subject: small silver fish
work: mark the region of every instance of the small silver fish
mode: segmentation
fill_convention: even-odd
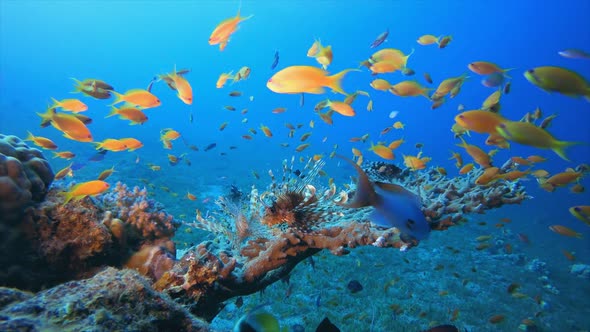
[[[590,59],[590,54],[582,50],[578,49],[565,49],[567,50],[560,51],[557,53],[563,57],[573,59]]]
[[[389,32],[388,28],[386,31],[382,33],[371,43],[370,48],[374,48],[379,46],[380,45],[384,42],[385,42],[388,36]]]

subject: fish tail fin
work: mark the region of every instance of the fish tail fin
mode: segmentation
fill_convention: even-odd
[[[55,98],[51,97],[51,99],[53,103],[53,105],[49,106],[50,109],[57,108],[55,107],[60,107],[61,103],[57,100]]]
[[[62,205],[65,205],[74,198],[71,191],[66,191],[68,192],[60,192],[62,193],[58,194],[64,198]]]
[[[27,131],[28,135],[26,139],[25,137],[25,141],[33,141],[35,137],[34,136],[30,131]]]
[[[408,60],[414,53],[415,52],[415,48],[412,48],[411,52],[407,55],[405,56],[404,67],[405,69]]]
[[[570,161],[568,157],[566,156],[565,149],[573,145],[584,144],[581,142],[577,142],[561,141],[557,141],[555,145],[552,149],[558,156],[567,161]]]
[[[111,106],[111,110],[110,113],[104,118],[108,118],[114,116],[118,114],[118,110],[115,106]]]
[[[121,102],[125,101],[124,96],[124,95],[113,90],[109,91],[115,96],[115,101],[111,104],[109,105],[111,106],[115,105]]]
[[[350,72],[351,71],[361,71],[357,69],[346,69],[334,75],[328,77],[329,82],[327,86],[331,88],[334,92],[340,93],[344,95],[349,95],[342,89],[341,85],[341,81],[346,73]]]
[[[239,22],[242,22],[247,20],[253,17],[255,15],[253,14],[250,15],[245,17],[241,17],[239,20]]]
[[[70,77],[76,84],[75,88],[74,86],[74,91],[70,92],[73,93],[78,93],[82,91],[83,89],[82,84],[83,86],[83,83],[77,79],[72,77]]]

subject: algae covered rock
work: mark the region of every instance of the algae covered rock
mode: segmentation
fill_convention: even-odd
[[[113,331],[210,331],[208,324],[191,315],[187,310],[164,294],[157,292],[151,287],[151,281],[130,270],[121,271],[113,268],[108,268],[89,279],[69,282],[35,294],[27,293],[12,289],[0,287],[0,299],[3,304],[0,308],[0,331],[7,331]]]
[[[36,202],[41,202],[44,198],[53,179],[54,175],[49,164],[40,150],[30,147],[20,139],[18,137],[0,134],[0,223],[17,222],[22,215],[26,207]]]

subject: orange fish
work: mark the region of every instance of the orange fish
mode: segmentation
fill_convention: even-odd
[[[232,34],[238,30],[238,24],[252,17],[253,15],[246,17],[240,17],[240,10],[239,8],[237,15],[234,17],[229,18],[219,23],[211,34],[209,38],[209,45],[215,45],[219,44],[220,51],[224,50]]]
[[[395,158],[393,153],[391,149],[388,147],[380,144],[376,145],[371,144],[371,146],[368,150],[372,151],[380,157],[384,159],[391,160]]]
[[[178,93],[178,96],[185,104],[190,105],[192,104],[193,98],[192,88],[188,81],[182,76],[176,73],[176,68],[173,73],[167,76],[173,81],[173,84]]]
[[[326,71],[312,66],[291,66],[281,70],[270,78],[267,82],[267,87],[272,91],[276,93],[286,93],[290,94],[297,93],[303,93],[320,94],[324,93],[324,87],[329,87],[334,91],[342,94],[347,95],[341,87],[341,81],[344,75],[350,71],[359,71],[355,69],[347,69],[328,77]]]
[[[226,84],[227,80],[231,78],[233,72],[228,72],[230,73],[222,73],[219,77],[216,83],[216,88],[221,88]]]
[[[499,169],[498,167],[489,167],[484,170],[484,171],[475,181],[476,184],[481,185],[486,185],[496,180],[500,170]]]
[[[98,180],[102,181],[109,177],[113,172],[115,172],[114,166],[109,169],[102,171],[99,175],[97,179]]]
[[[279,107],[274,109],[273,108],[272,113],[277,114],[283,113],[288,109],[284,107]]]
[[[573,237],[580,239],[582,239],[583,235],[573,230],[572,229],[562,225],[551,225],[553,226],[549,226],[549,229],[556,233],[564,236]]]
[[[123,143],[127,148],[128,151],[133,151],[143,147],[143,143],[140,141],[134,138],[122,138],[118,140]]]
[[[423,97],[429,98],[428,93],[430,89],[428,88],[422,87],[419,83],[415,81],[411,81],[407,80],[408,81],[403,81],[391,86],[389,90],[391,93],[397,96],[406,97],[425,96]]]
[[[133,107],[125,107],[118,109],[113,106],[110,113],[105,118],[111,117],[117,115],[122,119],[126,119],[131,121],[130,125],[142,124],[148,120],[148,118],[140,109]]]
[[[404,139],[399,139],[394,141],[393,141],[387,146],[392,150],[394,150],[398,148],[401,144],[405,142]]]
[[[326,105],[332,110],[342,115],[347,116],[355,116],[355,112],[353,108],[348,104],[344,102],[336,101],[332,101],[328,100]]]
[[[86,111],[88,108],[86,104],[77,99],[64,99],[60,101],[57,100],[53,98],[51,98],[54,103],[50,108],[55,108],[59,107],[63,109],[64,110],[70,111],[76,113]]]
[[[371,88],[372,87],[376,90],[382,91],[386,91],[390,89],[391,88],[391,84],[387,81],[383,79],[374,79],[370,84]]]
[[[474,131],[478,133],[484,133],[493,134],[497,133],[496,127],[508,120],[496,113],[491,112],[487,111],[475,110],[471,110],[458,114],[455,118],[455,122],[462,127],[468,130]]]
[[[477,146],[469,144],[468,145],[462,137],[461,136],[462,144],[458,144],[456,145],[465,148],[466,152],[472,157],[475,162],[484,168],[492,167],[491,166],[491,159],[488,154],[487,154]]]
[[[469,173],[473,168],[474,167],[473,163],[470,163],[465,165],[459,170],[459,174],[461,174],[461,175]]]
[[[417,40],[417,43],[424,46],[435,44],[438,44],[441,37],[437,37],[433,35],[428,34],[420,36]]]
[[[249,67],[245,66],[241,68],[240,69],[233,79],[233,83],[238,82],[238,81],[247,79],[249,77],[251,70]],[[253,96],[250,97],[251,101],[252,101]]]
[[[180,133],[173,129],[169,128],[164,128],[166,129],[162,129],[160,133],[161,135],[161,140],[166,140],[170,141],[178,139],[181,135]]]
[[[475,73],[481,75],[489,75],[495,73],[507,73],[505,72],[512,70],[510,69],[503,69],[501,68],[497,65],[493,63],[485,61],[476,61],[469,64],[468,68]]]
[[[109,189],[110,185],[102,180],[97,180],[90,181],[78,184],[73,187],[68,192],[62,193],[65,198],[63,205],[67,204],[71,199],[78,200],[82,199],[88,196],[92,196],[100,194]]]
[[[298,152],[300,152],[304,150],[311,145],[308,143],[304,143],[306,144],[302,144],[295,148],[297,149],[294,149]]]
[[[468,78],[467,74],[463,74],[463,75],[456,77],[449,78],[444,80],[440,83],[432,97],[432,99],[438,99],[443,97],[449,93],[450,93],[452,89],[459,85],[462,85],[464,81]]]
[[[28,137],[24,140],[27,141],[31,141],[36,145],[45,149],[52,150],[54,150],[58,148],[56,144],[51,140],[47,138],[38,136],[34,136],[29,130],[28,135]]]
[[[116,99],[112,106],[121,102],[125,102],[139,106],[145,108],[151,108],[156,107],[162,105],[159,99],[149,91],[141,89],[136,89],[132,90],[128,90],[124,95],[114,91],[110,91],[115,95]]]
[[[51,123],[55,128],[63,132],[66,138],[82,142],[91,142],[93,139],[91,134],[89,130],[84,123],[75,116],[71,114],[60,113],[53,111],[49,116]],[[38,114],[44,118],[48,116],[47,114],[44,115]]]
[[[569,209],[569,212],[575,217],[586,224],[590,226],[590,206],[585,206],[579,205],[581,206],[574,206]]]
[[[456,164],[454,165],[458,168],[462,167],[463,163],[462,156],[458,153],[451,151],[452,155],[452,157],[448,160],[456,159]]]
[[[191,194],[191,193],[187,191],[186,198],[192,201],[194,201],[198,198],[193,194]]]
[[[262,124],[261,123],[260,129],[262,130],[266,137],[272,137],[273,135],[270,129],[266,126]]]
[[[123,151],[127,149],[127,146],[122,142],[116,139],[105,139],[104,141],[100,142],[95,142],[96,148],[97,150],[102,149],[111,151],[116,152]]]
[[[318,63],[322,65],[323,69],[326,69],[331,63],[333,59],[333,54],[331,46],[324,47],[319,40],[315,40],[310,48],[307,53],[307,56],[315,58]]]
[[[322,121],[323,121],[329,125],[332,125],[333,123],[332,114],[335,112],[332,110],[330,110],[324,113],[318,113]]]
[[[53,152],[54,154],[54,158],[62,158],[67,160],[71,159],[75,157],[75,154],[69,151],[65,151],[61,152]]]
[[[54,180],[59,180],[69,175],[71,177],[73,176],[73,172],[71,168],[71,167],[73,164],[72,162],[71,164],[57,172],[54,177]]]
[[[409,156],[403,155],[404,163],[405,166],[409,168],[413,171],[424,169],[426,168],[426,163],[431,159],[427,157],[421,157],[421,153],[420,153],[416,156]]]

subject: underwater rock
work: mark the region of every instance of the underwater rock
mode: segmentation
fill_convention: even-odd
[[[590,265],[582,264],[573,264],[570,269],[570,273],[575,275],[580,278],[586,279],[590,279]]]
[[[35,295],[6,288],[0,288],[0,309],[0,330],[5,331],[25,330],[30,331],[60,331],[64,330],[75,331],[194,331],[211,331],[206,323],[191,315],[185,308],[171,300],[168,296],[152,289],[151,282],[134,271],[128,270],[120,271],[113,268],[108,268],[90,279],[69,282],[41,292]]]
[[[0,223],[0,230],[6,241],[0,242],[0,285],[35,291],[74,279],[89,278],[105,266],[122,267],[130,260],[130,267],[145,272],[148,277],[158,278],[173,265],[176,245],[169,239],[173,236],[178,223],[154,201],[146,198],[146,193],[138,188],[130,189],[120,183],[114,188],[115,192],[95,198],[86,198],[63,205],[63,197],[59,188],[53,188],[46,197],[45,201],[28,209],[19,224],[9,225]],[[158,249],[153,251],[146,249],[152,247]]]
[[[36,202],[41,202],[44,198],[53,179],[54,175],[49,164],[39,149],[31,148],[18,137],[0,134],[0,223],[13,223],[18,221],[26,208]]]

